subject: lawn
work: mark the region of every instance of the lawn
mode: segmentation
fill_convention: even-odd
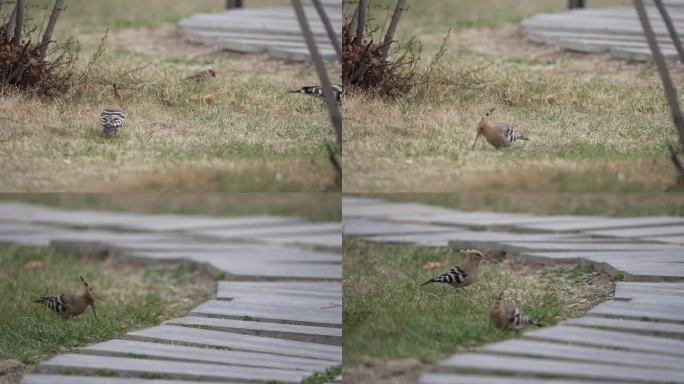
[[[462,290],[443,285],[434,284],[421,287],[421,283],[453,266],[464,262],[464,258],[453,249],[364,243],[355,237],[345,237],[343,259],[343,334],[345,383],[415,383],[421,371],[452,353],[469,350],[482,344],[515,337],[515,333],[498,330],[489,324],[489,311],[496,295],[503,290],[507,302],[513,303],[526,313],[550,326],[563,319],[579,316],[611,294],[613,287],[610,277],[594,272],[590,266],[571,266],[535,267],[507,261],[500,265],[485,262],[481,267],[480,278],[476,283]],[[427,262],[439,262],[439,266],[427,268]]]
[[[195,306],[213,297],[215,293],[215,278],[221,278],[190,263],[170,264],[142,264],[123,263],[103,255],[91,255],[84,257],[52,248],[33,248],[0,244],[0,290],[4,297],[12,299],[0,302],[0,361],[15,360],[23,364],[13,363],[13,371],[0,380],[4,383],[18,382],[21,373],[49,356],[67,352],[84,345],[116,338],[129,331],[157,325],[165,320],[182,315]],[[94,289],[98,319],[94,320],[92,308],[79,317],[65,321],[44,306],[31,302],[38,297],[56,295],[66,292],[82,292],[81,274]]]
[[[421,192],[542,191],[583,192],[606,191],[665,191],[674,184],[676,174],[669,159],[668,144],[676,143],[677,137],[654,64],[616,60],[607,55],[590,55],[566,52],[552,46],[529,44],[518,35],[517,23],[524,18],[542,12],[563,11],[566,1],[529,0],[517,2],[436,0],[425,4],[412,4],[402,17],[398,30],[398,40],[407,41],[412,35],[423,43],[422,69],[440,47],[448,30],[453,30],[446,43],[447,52],[434,67],[432,81],[419,84],[408,94],[395,100],[350,91],[345,99],[344,161],[344,192]],[[496,107],[493,120],[508,122],[531,139],[497,152],[482,140],[471,150],[475,135],[475,126],[486,110]],[[376,26],[385,24],[386,11],[377,5],[390,2],[371,2]],[[684,83],[684,71],[680,65],[670,65],[675,84]],[[628,1],[589,1],[591,7],[632,3]],[[546,95],[555,95],[557,102],[553,106],[543,102]]]
[[[194,13],[219,11],[225,3],[219,0],[107,1],[70,0],[57,27],[56,36],[62,43],[70,35],[82,45],[77,68],[84,68],[97,49],[108,28],[103,54],[95,64],[89,84],[72,88],[67,94],[55,99],[27,95],[7,88],[0,89],[0,191],[87,191],[102,192],[125,191],[320,191],[334,188],[335,175],[327,157],[325,143],[334,143],[334,136],[323,104],[312,98],[286,93],[303,85],[318,83],[311,64],[273,60],[262,54],[243,55],[183,42],[175,33],[175,22]],[[125,129],[117,138],[103,138],[97,133],[100,111],[111,103],[111,83],[121,85],[124,93],[124,109],[128,118]],[[206,68],[214,68],[217,78],[204,84],[196,84],[183,78]],[[50,1],[31,1],[33,24],[41,24],[43,9]],[[247,1],[247,7],[290,3],[285,0]],[[200,102],[203,95],[212,95],[214,103],[209,106]],[[331,65],[331,71],[339,74],[339,66]]]
[[[507,193],[500,193],[489,192],[449,194],[415,193],[372,194],[366,197],[383,198],[391,201],[422,203],[468,211],[516,212],[529,214],[562,215],[616,216],[616,217],[656,215],[684,216],[684,196],[677,193],[541,193],[537,192]]]
[[[341,199],[338,193],[180,193],[162,194],[152,193],[101,194],[61,194],[53,193],[31,194],[11,194],[0,194],[0,201],[21,201],[70,209],[85,209],[133,212],[147,214],[186,214],[220,216],[259,215],[276,215],[301,217],[312,221],[341,222]]]

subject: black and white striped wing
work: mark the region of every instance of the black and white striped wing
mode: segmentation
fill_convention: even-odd
[[[64,315],[66,309],[66,305],[64,299],[64,294],[59,296],[49,297],[43,297],[33,302],[39,303],[45,305],[53,311],[58,313]]]
[[[103,134],[107,135],[115,133],[124,126],[126,119],[124,112],[120,110],[105,109],[101,114],[100,119],[101,130]]]
[[[430,282],[438,283],[457,284],[461,284],[466,279],[467,275],[466,271],[459,267],[455,267],[444,273],[433,278]]]
[[[514,130],[510,125],[506,125],[506,129],[504,134],[508,142],[511,143],[518,140],[528,140],[528,138],[524,136],[521,132]]]
[[[319,97],[324,99],[323,88],[319,86],[306,86],[297,91],[292,92],[296,92]],[[334,98],[338,103],[341,102],[344,91],[342,85],[332,84]]]

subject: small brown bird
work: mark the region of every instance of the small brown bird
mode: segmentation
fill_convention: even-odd
[[[47,297],[41,297],[40,299],[34,300],[34,303],[39,303],[45,305],[65,319],[78,316],[84,312],[90,304],[91,305],[96,321],[97,319],[94,296],[92,289],[82,276],[79,277],[84,286],[84,290],[82,294],[65,293],[59,296]]]
[[[467,256],[468,260],[464,265],[454,267],[442,274],[436,276],[420,285],[422,286],[431,283],[444,283],[449,284],[456,288],[462,288],[472,284],[477,280],[479,271],[480,262],[484,259],[499,264],[499,262],[494,259],[484,255],[482,252],[474,249],[467,249],[459,251]]]
[[[116,84],[113,84],[113,89],[114,91],[112,105],[101,112],[100,118],[101,134],[108,136],[116,133],[125,125],[126,117],[123,108],[123,94]]]
[[[513,129],[512,126],[506,123],[493,123],[488,119],[496,108],[492,108],[483,116],[477,126],[477,135],[474,143],[472,149],[474,149],[480,135],[484,136],[488,143],[495,147],[497,149],[511,145],[513,141],[522,140],[530,140],[519,132]]]
[[[497,297],[490,313],[490,319],[492,323],[496,328],[516,331],[518,330],[527,324],[531,324],[539,327],[543,326],[542,324],[520,312],[514,305],[508,304],[503,302],[503,291]]]
[[[201,71],[190,76],[184,79],[187,80],[192,80],[196,82],[200,82],[211,79],[216,77],[216,72],[212,69],[208,69]]]

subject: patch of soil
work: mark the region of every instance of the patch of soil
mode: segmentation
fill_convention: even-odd
[[[0,360],[0,384],[14,384],[19,383],[27,367],[23,364],[16,360],[11,359],[9,360]]]
[[[416,359],[410,358],[403,358],[405,359],[388,360],[371,359],[362,364],[351,367],[343,367],[343,379],[345,384],[364,384],[368,383],[381,384],[413,384],[417,382],[422,371],[427,367]]]

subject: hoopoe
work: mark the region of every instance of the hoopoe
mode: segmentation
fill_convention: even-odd
[[[473,150],[480,135],[484,136],[488,143],[495,147],[497,149],[511,145],[512,142],[519,140],[530,140],[518,131],[514,130],[511,125],[504,123],[493,123],[488,119],[496,108],[493,108],[484,114],[486,115],[481,118],[477,126],[477,135],[472,148]]]
[[[65,319],[78,316],[84,312],[90,304],[91,305],[96,321],[97,319],[94,296],[92,289],[82,276],[79,276],[84,286],[84,290],[82,294],[65,293],[59,296],[47,297],[41,297],[40,299],[34,300],[34,303],[44,304],[52,310],[56,312]]]
[[[490,320],[494,326],[501,329],[518,331],[518,330],[527,324],[531,324],[540,327],[543,325],[519,311],[514,305],[505,303],[503,301],[503,291],[497,297],[495,302],[490,312]]]
[[[436,276],[420,285],[422,286],[431,283],[446,283],[451,285],[456,288],[462,288],[471,285],[477,280],[479,272],[479,265],[483,259],[499,264],[499,262],[494,259],[484,255],[482,252],[474,249],[467,249],[459,251],[466,255],[468,259],[464,265],[454,267],[442,274]]]
[[[320,86],[305,86],[297,90],[290,91],[290,93],[299,93],[312,96],[318,97],[324,100],[323,92],[323,88]],[[337,103],[341,102],[344,92],[343,86],[337,84],[333,84],[332,87],[334,96]]]
[[[123,96],[119,87],[115,84],[113,84],[113,88],[114,92],[112,104],[111,106],[103,110],[100,116],[100,125],[102,134],[107,135],[116,134],[124,125],[126,121],[126,117],[123,108]]]
[[[208,69],[201,71],[190,76],[184,79],[187,80],[192,80],[198,82],[199,82],[211,79],[216,77],[216,72],[212,69]]]

